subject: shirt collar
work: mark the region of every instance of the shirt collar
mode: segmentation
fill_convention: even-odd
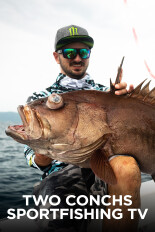
[[[94,84],[94,83],[93,78],[92,80],[89,74],[87,74],[84,76],[85,77],[79,80],[71,78],[68,76],[61,73],[60,73],[56,80],[58,84],[69,89],[80,89],[87,88],[91,89],[93,87],[92,84]]]

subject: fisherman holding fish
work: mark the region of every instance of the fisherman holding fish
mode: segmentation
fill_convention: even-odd
[[[135,159],[129,156],[119,156],[119,154],[109,161],[117,179],[117,183],[108,185],[94,175],[90,168],[80,168],[76,166],[55,160],[41,154],[35,153],[30,147],[26,146],[24,151],[27,162],[29,166],[39,169],[44,172],[42,179],[44,184],[44,191],[36,190],[36,195],[58,195],[62,197],[71,194],[76,196],[83,195],[89,196],[91,194],[99,194],[103,195],[106,194],[119,196],[120,195],[124,196],[128,194],[132,196],[132,208],[140,208],[140,184],[141,182],[140,171],[136,162]],[[54,93],[61,93],[79,90],[90,90],[109,91],[109,88],[101,84],[96,84],[86,71],[89,64],[89,60],[94,43],[93,39],[84,28],[75,25],[71,25],[58,29],[55,40],[55,50],[53,53],[55,60],[60,67],[60,73],[57,78],[55,83],[40,93],[33,93],[33,95],[28,98],[28,102],[48,96]],[[138,223],[138,216],[133,220],[129,220],[129,214],[127,211],[127,207],[123,205],[124,206],[119,206],[122,210],[124,217],[120,220],[113,219],[109,220],[105,218],[103,221],[103,231],[136,231]],[[48,231],[61,231],[87,231],[87,224],[86,220],[65,220],[59,220],[58,224],[56,219],[46,224]],[[115,85],[115,95],[121,95],[133,90],[133,86],[130,85],[128,92],[126,88],[128,84],[122,82]],[[113,209],[118,206],[109,205],[107,208]],[[119,77],[121,81],[121,72]],[[64,205],[61,206],[63,209]],[[109,199],[109,204],[111,200]]]

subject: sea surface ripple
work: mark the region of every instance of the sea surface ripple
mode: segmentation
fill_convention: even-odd
[[[5,135],[5,130],[8,125],[14,124],[10,122],[0,122],[0,219],[7,217],[7,210],[10,208],[26,208],[24,198],[21,196],[26,195],[32,195],[33,187],[36,182],[40,181],[41,176],[42,172],[36,169],[29,167],[26,162],[24,155],[24,145],[18,143],[9,137]],[[33,204],[31,201],[31,208]]]

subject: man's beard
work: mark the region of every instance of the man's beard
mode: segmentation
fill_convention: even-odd
[[[61,60],[60,58],[60,64],[61,68],[66,74],[68,76],[74,79],[80,79],[84,77],[85,76],[88,65],[85,65],[85,63],[81,61],[80,62],[76,62],[74,61],[69,64],[69,66],[71,66],[81,64],[81,66],[85,66],[85,67],[82,72],[79,72],[79,74],[76,74],[71,70],[65,66]]]

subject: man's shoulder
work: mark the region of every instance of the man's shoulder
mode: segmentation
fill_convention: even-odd
[[[50,94],[55,93],[63,93],[65,90],[59,86],[58,86],[56,82],[55,83],[48,87],[42,91],[35,92],[34,91],[32,95],[28,97],[27,102],[30,102],[41,98],[48,97]]]
[[[43,90],[45,91],[32,92],[34,93],[32,95],[28,97],[27,102],[30,102],[41,98],[46,97],[51,94],[46,90],[48,89]]]
[[[27,102],[30,102],[41,98],[46,97],[53,93],[62,93],[66,91],[66,89],[62,87],[59,83],[61,80],[62,79],[63,79],[65,75],[61,73],[59,73],[58,77],[57,77],[55,82],[50,86],[45,89],[45,90],[37,92],[34,92],[32,95],[28,97]]]
[[[109,89],[110,88],[102,84],[98,83],[96,83],[94,82],[93,88],[94,90],[103,91],[108,91]]]

